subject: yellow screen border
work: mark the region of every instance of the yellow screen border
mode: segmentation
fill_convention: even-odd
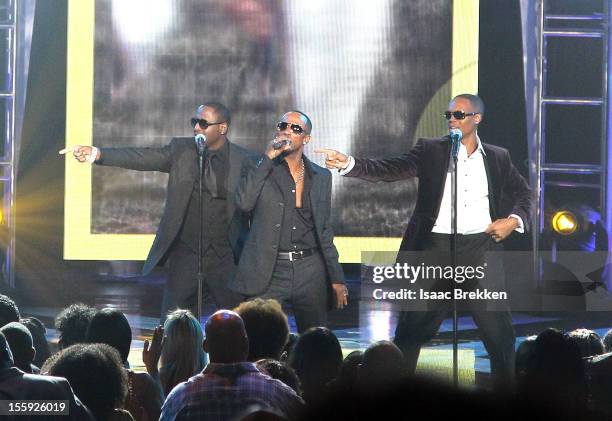
[[[66,159],[64,238],[64,259],[69,260],[144,260],[155,237],[151,234],[91,234],[92,194],[92,167],[87,164],[80,164],[73,159]],[[67,86],[66,135],[66,147],[92,144],[94,54],[95,0],[68,0]],[[478,70],[479,0],[453,0],[451,96],[464,92],[477,93]],[[401,238],[363,237],[346,237],[336,236],[335,243],[340,254],[340,261],[344,263],[361,262],[361,251],[397,251]]]

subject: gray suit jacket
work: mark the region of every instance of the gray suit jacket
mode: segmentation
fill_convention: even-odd
[[[270,283],[277,256],[280,239],[280,229],[285,209],[281,188],[274,178],[269,176],[276,163],[265,156],[255,159],[248,159],[243,163],[242,175],[236,191],[235,202],[237,207],[243,211],[251,213],[251,228],[242,253],[235,278],[230,283],[230,288],[245,295],[257,295],[266,291]],[[325,262],[329,283],[344,283],[344,277],[342,268],[338,261],[338,253],[333,243],[333,231],[331,225],[331,172],[313,163],[304,157],[305,164],[309,166],[312,176],[312,185],[308,199],[312,208],[317,241]]]
[[[163,214],[154,241],[142,270],[143,274],[147,274],[156,266],[165,262],[169,250],[180,230],[198,173],[197,152],[193,137],[172,138],[169,144],[163,147],[141,148],[101,148],[101,159],[96,163],[101,165],[118,167],[142,171],[157,171],[169,173],[166,198]],[[229,155],[230,167],[228,171],[228,190],[227,211],[230,228],[228,234],[236,262],[242,249],[242,243],[248,229],[248,219],[247,215],[237,210],[231,197],[238,183],[242,161],[247,157],[252,155],[248,150],[229,142]]]

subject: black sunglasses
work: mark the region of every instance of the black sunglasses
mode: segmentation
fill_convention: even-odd
[[[202,130],[206,130],[209,126],[221,124],[226,123],[224,122],[217,122],[211,123],[209,122],[205,119],[191,118],[190,122],[192,127],[195,128],[196,124],[198,124]]]
[[[292,123],[284,122],[279,122],[277,125],[277,129],[280,131],[284,131],[289,126],[294,134],[300,134],[304,133],[304,130],[300,125]]]
[[[468,116],[473,116],[481,113],[477,112],[474,112],[466,113],[463,111],[445,111],[443,115],[447,120],[451,120],[451,116],[458,120],[462,120],[466,118]]]

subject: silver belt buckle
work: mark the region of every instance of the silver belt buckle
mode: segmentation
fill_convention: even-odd
[[[289,255],[289,261],[293,262],[291,261],[295,260],[293,258],[293,253],[295,252],[290,252],[288,253]]]

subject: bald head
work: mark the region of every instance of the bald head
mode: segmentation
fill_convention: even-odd
[[[248,356],[248,340],[243,321],[237,313],[229,310],[219,310],[209,317],[205,325],[206,338],[204,342],[204,349],[209,355],[211,363],[233,363],[246,361]]]
[[[359,377],[369,384],[383,384],[386,382],[400,380],[404,372],[404,366],[403,355],[400,349],[392,342],[383,340],[370,345],[366,350],[363,355],[359,372]]]

